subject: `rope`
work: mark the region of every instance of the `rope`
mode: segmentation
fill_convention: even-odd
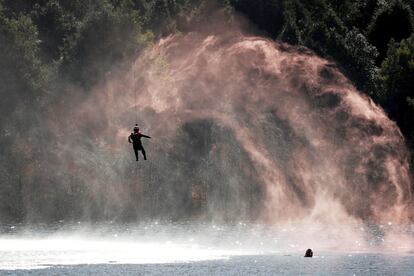
[[[134,98],[134,106],[135,120],[134,127],[138,120],[137,99],[137,87],[136,68],[136,62],[134,62],[133,76],[133,80]],[[135,171],[135,179],[137,182],[135,189],[139,188],[136,186],[141,184],[138,181],[138,173],[139,167],[138,162],[136,162]],[[139,152],[138,153],[139,155]]]
[[[138,120],[138,116],[137,101],[137,69],[136,62],[134,62],[133,77],[133,85],[132,89],[134,90],[134,105],[135,121],[134,126]]]
[[[137,123],[138,119],[137,101],[137,86],[136,69],[136,63],[134,63],[134,75],[133,73],[134,77],[134,107],[135,111],[134,109],[135,117],[135,123]]]
[[[154,191],[154,183],[156,180],[153,175],[154,171],[154,163],[148,160],[143,161],[143,156],[141,156],[141,162],[148,162],[149,167],[149,169],[147,165],[147,171],[149,174],[149,176],[140,178],[146,183],[138,183],[138,185],[143,185],[143,188],[142,193],[144,193],[139,196],[145,196],[145,194],[149,195],[150,198],[149,203],[151,208],[149,209],[154,209],[155,200]],[[137,80],[136,63],[134,63],[133,76],[134,80],[133,90],[134,88],[134,106],[135,120],[134,127],[136,123],[137,125],[138,119],[137,94]],[[138,166],[140,162],[136,162],[135,177],[138,182],[139,171],[140,172],[144,171],[143,170],[142,166]],[[138,152],[138,156],[140,153],[142,152]]]

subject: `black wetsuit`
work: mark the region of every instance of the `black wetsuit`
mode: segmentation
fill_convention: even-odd
[[[150,138],[152,137],[145,135],[138,132],[135,133],[130,133],[132,134],[128,137],[128,141],[133,143],[133,147],[136,158],[136,161],[138,161],[138,151],[141,151],[144,157],[144,160],[146,160],[146,153],[141,141],[141,137]]]

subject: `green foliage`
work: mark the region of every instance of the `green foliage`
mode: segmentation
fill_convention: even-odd
[[[346,74],[354,80],[358,87],[364,89],[372,85],[373,77],[375,70],[375,59],[378,54],[376,48],[372,46],[362,32],[355,27],[351,28],[345,24],[342,18],[347,19],[346,11],[354,12],[360,8],[361,3],[356,4],[352,4],[348,1],[332,1],[316,0],[304,2],[302,1],[293,0],[285,2],[285,26],[278,39],[292,43],[306,46],[314,50],[321,55],[339,62],[339,65],[344,69]],[[337,11],[341,11],[341,18],[338,14]]]
[[[348,64],[348,68],[353,72],[357,72],[357,76],[354,77],[360,82],[363,83],[367,86],[372,87],[374,80],[376,71],[375,60],[378,55],[378,52],[376,48],[368,42],[367,38],[355,28],[346,34],[344,47],[346,54],[346,59],[350,61]]]
[[[307,1],[293,0],[273,0],[263,1],[227,0],[223,2],[231,5],[237,10],[245,14],[255,23],[275,38],[293,44],[309,47],[326,58],[334,60],[342,70],[355,84],[358,88],[369,94],[386,109],[389,114],[397,122],[414,150],[414,133],[412,129],[414,115],[413,111],[414,87],[414,82],[412,54],[413,33],[414,29],[412,8],[414,1],[394,0],[311,0]]]
[[[81,25],[76,35],[69,44],[70,48],[65,53],[63,65],[63,71],[66,76],[71,76],[74,81],[87,88],[103,78],[117,62],[124,61],[129,57],[134,55],[138,50],[146,46],[152,38],[151,33],[143,31],[138,13],[133,11],[128,11],[107,5],[100,8],[87,16],[85,20]]]
[[[69,80],[87,90],[98,81],[105,77],[112,67],[135,55],[159,34],[172,32],[177,30],[177,18],[187,16],[201,0],[91,0],[87,1],[77,0],[70,1],[58,0],[36,0],[32,1],[18,0],[3,0],[5,6],[2,10],[3,17],[7,21],[3,27],[9,30],[10,44],[1,46],[10,48],[16,59],[16,64],[22,64],[18,70],[27,70],[20,75],[30,77],[30,85],[39,87],[42,79],[49,82],[60,77]],[[20,35],[26,39],[18,41]],[[15,47],[14,42],[23,44]],[[26,47],[20,50],[25,53],[17,51],[22,47]],[[5,49],[3,53],[9,52]]]
[[[381,63],[387,52],[387,46],[390,40],[401,41],[401,39],[406,38],[412,33],[414,29],[412,12],[410,6],[399,0],[385,2],[385,3],[382,7],[378,9],[369,26],[367,31],[370,42],[377,47],[379,53],[378,62]]]
[[[365,30],[372,20],[372,18],[378,6],[378,0],[357,0],[353,1],[333,0],[328,1],[328,3],[334,10],[344,23],[344,24],[350,28],[356,28],[360,30]]]
[[[389,100],[397,98],[404,102],[407,96],[414,96],[413,87],[414,89],[414,34],[407,39],[403,40],[399,43],[396,43],[393,39],[389,44],[387,56],[383,62],[378,75],[378,81],[381,85],[382,91],[381,99],[384,104]]]
[[[53,1],[48,1],[42,4],[38,3],[35,3],[30,13],[34,21],[38,28],[41,41],[41,45],[42,55],[45,61],[59,60],[61,57],[61,51],[65,46],[66,38],[75,33],[79,24],[76,19],[76,17],[62,7],[58,0]]]
[[[0,156],[7,157],[0,160],[1,167],[0,204],[0,216],[2,219],[13,218],[22,218],[22,213],[21,182],[19,182],[20,168],[25,161],[20,158],[11,158],[13,141],[16,137],[17,133],[14,129],[23,128],[27,125],[26,120],[27,116],[38,106],[42,90],[45,84],[45,78],[42,64],[39,55],[39,41],[37,28],[29,16],[22,14],[17,14],[13,16],[8,16],[7,11],[0,1],[0,124],[2,131],[2,135],[0,135]],[[35,115],[30,119],[33,123],[36,119]],[[3,197],[7,194],[7,198]]]
[[[387,56],[384,60],[378,73],[377,78],[378,89],[375,95],[381,103],[388,111],[391,117],[395,119],[403,132],[409,139],[412,148],[414,149],[414,107],[413,103],[414,93],[414,33],[409,38],[397,43],[392,39],[389,44]]]
[[[0,79],[2,82],[0,89],[13,91],[23,89],[28,89],[34,91],[40,89],[42,84],[41,67],[41,62],[38,56],[40,42],[38,38],[38,32],[30,17],[26,15],[20,15],[15,18],[6,18],[4,14],[0,11],[0,68],[3,68],[0,72]]]
[[[0,219],[22,219],[36,208],[50,218],[58,218],[70,214],[79,216],[83,211],[80,207],[72,202],[64,191],[57,197],[51,197],[45,202],[41,201],[49,190],[57,188],[55,183],[63,179],[31,179],[21,174],[25,166],[36,167],[40,174],[47,175],[42,164],[56,162],[45,149],[33,147],[28,153],[20,150],[17,156],[16,147],[43,142],[57,142],[56,137],[44,127],[44,118],[50,118],[55,115],[52,108],[68,96],[79,100],[88,95],[89,89],[96,83],[105,79],[109,72],[120,65],[134,60],[141,50],[163,33],[175,32],[180,28],[179,19],[193,17],[201,0],[32,0],[0,0],[0,127],[2,131],[0,138],[1,171],[0,176]],[[78,190],[77,195],[82,199],[89,200],[84,191]],[[70,185],[77,186],[76,180],[71,176]],[[23,189],[31,191],[29,195],[22,195]],[[66,89],[68,84],[76,89]],[[85,94],[74,94],[81,90]]]

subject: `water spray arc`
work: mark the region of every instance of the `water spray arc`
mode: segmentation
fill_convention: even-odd
[[[263,221],[274,223],[293,220],[335,223],[360,221],[385,222],[408,222],[412,216],[412,185],[409,177],[408,156],[402,135],[397,127],[377,105],[356,90],[334,65],[305,49],[299,49],[258,37],[246,36],[235,30],[227,30],[220,33],[195,32],[167,37],[147,49],[127,71],[114,72],[106,81],[93,89],[87,99],[72,107],[70,117],[57,107],[56,116],[45,122],[45,127],[59,139],[56,143],[43,145],[47,154],[42,166],[48,169],[48,175],[28,167],[24,174],[43,183],[50,183],[50,179],[58,179],[48,201],[29,199],[24,201],[28,216],[75,218],[87,220],[104,220],[137,221],[149,218],[190,219],[196,213],[207,220],[234,221],[244,220]],[[136,164],[126,139],[131,134],[131,123],[133,119],[145,123],[144,132],[148,131],[156,139],[150,141],[149,161]],[[62,124],[71,135],[61,135]],[[203,198],[202,205],[193,199]]]
[[[168,126],[154,129],[158,135],[165,137],[171,142],[183,126],[212,123],[214,129],[221,128],[226,130],[226,134],[220,133],[222,140],[230,139],[233,145],[223,146],[228,151],[236,151],[236,143],[246,155],[245,165],[257,173],[253,180],[266,193],[261,207],[268,218],[285,219],[303,217],[311,217],[317,219],[340,220],[346,217],[377,220],[395,218],[404,220],[410,212],[407,208],[411,192],[406,151],[402,137],[394,123],[389,120],[381,109],[360,93],[330,64],[309,51],[296,49],[287,45],[277,44],[261,38],[236,35],[210,36],[192,33],[185,35],[173,36],[163,40],[139,59],[132,71],[140,73],[139,78],[145,83],[138,91],[138,107],[146,116],[159,123],[168,121]],[[236,179],[230,186],[234,192],[245,184]],[[193,143],[197,143],[198,132],[190,135]],[[208,149],[213,152],[219,141]],[[228,179],[235,179],[232,175],[227,174]],[[175,145],[165,144],[164,149]]]

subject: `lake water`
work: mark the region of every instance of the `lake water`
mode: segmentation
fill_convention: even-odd
[[[248,224],[241,222],[228,225],[217,225],[213,223],[183,223],[177,224],[156,222],[136,224],[89,224],[77,223],[67,224],[62,222],[55,225],[5,225],[1,226],[0,247],[0,274],[19,275],[158,275],[394,275],[414,275],[414,254],[412,250],[413,225],[398,227],[390,225],[345,225],[333,227],[318,225],[293,224],[274,226]],[[313,248],[314,258],[303,258],[306,248]],[[387,235],[392,229],[394,234]]]

